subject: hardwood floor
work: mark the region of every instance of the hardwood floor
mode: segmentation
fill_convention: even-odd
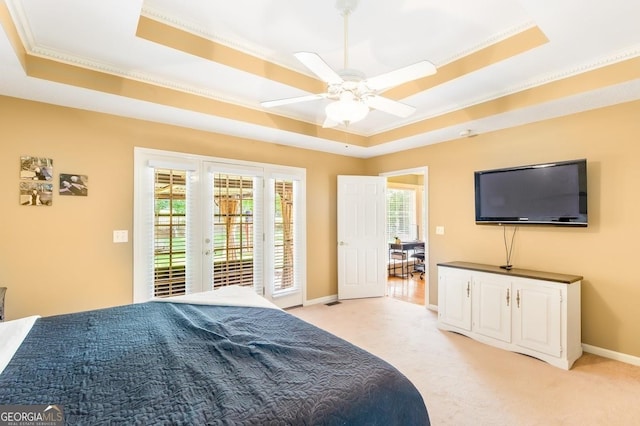
[[[391,276],[388,277],[387,282],[387,296],[408,302],[425,306],[425,280],[419,278],[419,274],[415,274],[414,277],[410,276],[406,278]]]

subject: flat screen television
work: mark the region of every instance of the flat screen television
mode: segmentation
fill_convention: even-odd
[[[585,159],[489,170],[475,172],[475,219],[477,224],[527,224],[577,226],[587,226],[587,163]]]

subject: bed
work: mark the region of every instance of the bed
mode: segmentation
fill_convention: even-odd
[[[422,397],[410,381],[390,364],[359,348],[277,308],[248,289],[237,287],[151,302],[50,317],[32,317],[0,324],[0,405],[54,404],[62,408],[66,424],[179,424],[386,425],[429,425],[429,417]]]

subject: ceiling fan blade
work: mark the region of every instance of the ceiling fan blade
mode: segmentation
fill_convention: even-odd
[[[261,102],[261,105],[266,108],[302,102],[325,98],[325,94],[313,94],[311,95],[307,95],[289,98],[285,98],[281,99]]]
[[[338,123],[328,118],[326,118],[322,126],[324,128],[332,128],[337,126],[341,123]]]
[[[318,55],[311,52],[297,52],[295,54],[296,58],[323,81],[329,84],[341,84],[344,80]]]
[[[425,60],[384,74],[379,75],[375,77],[366,80],[366,83],[369,88],[375,91],[381,91],[413,80],[431,75],[436,73],[436,69],[433,64]]]
[[[372,97],[367,98],[367,102],[368,106],[374,109],[378,110],[400,117],[404,118],[410,116],[414,112],[416,108],[394,100],[380,96],[370,96]]]

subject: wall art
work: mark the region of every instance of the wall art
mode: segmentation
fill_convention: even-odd
[[[88,175],[72,174],[66,174],[60,173],[59,195],[82,196],[88,196]]]
[[[53,160],[49,158],[29,156],[22,156],[20,159],[20,179],[23,180],[52,181],[53,177]]]

